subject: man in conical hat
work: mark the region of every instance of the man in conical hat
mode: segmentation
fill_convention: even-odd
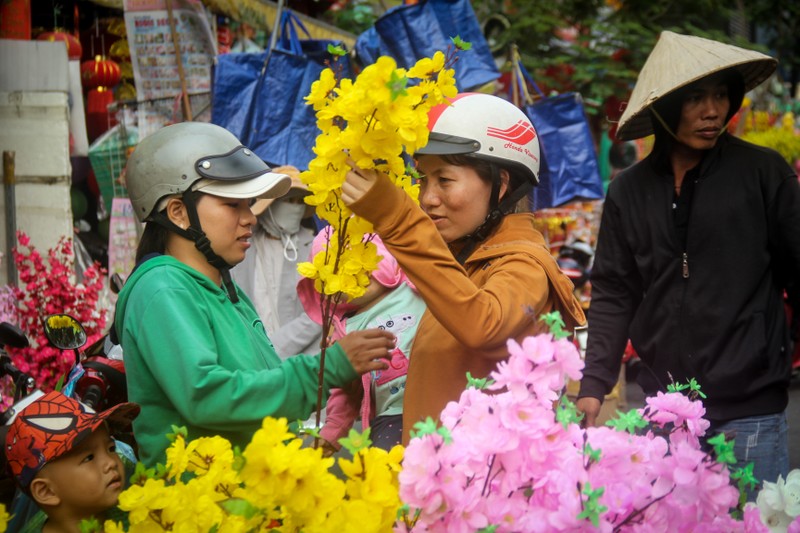
[[[655,134],[654,150],[648,157],[618,175],[610,184],[603,212],[592,276],[592,296],[586,364],[577,405],[593,425],[604,397],[616,383],[626,342],[629,338],[645,366],[637,378],[648,396],[667,389],[668,385],[696,379],[705,395],[706,416],[711,425],[705,436],[723,432],[735,438],[735,454],[742,465],[753,461],[756,478],[771,481],[788,474],[787,409],[790,374],[790,336],[784,312],[784,289],[796,290],[800,268],[800,186],[793,170],[777,152],[742,141],[726,132],[727,123],[740,107],[745,93],[767,79],[776,68],[776,61],[763,54],[709,40],[665,31],[646,61],[616,133],[622,141]]]

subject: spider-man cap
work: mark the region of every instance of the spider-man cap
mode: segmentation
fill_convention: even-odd
[[[44,395],[33,402],[18,413],[10,428],[6,437],[5,447],[8,469],[21,488],[27,489],[36,474],[49,462],[65,454],[102,424],[106,420],[112,429],[126,427],[139,414],[140,408],[138,404],[132,403],[119,404],[98,414],[88,406],[55,391]]]

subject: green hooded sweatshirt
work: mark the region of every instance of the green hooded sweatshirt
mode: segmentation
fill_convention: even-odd
[[[239,303],[232,303],[224,290],[204,275],[170,256],[162,255],[145,262],[130,276],[119,296],[116,308],[115,326],[123,348],[129,399],[142,407],[133,427],[141,461],[149,467],[164,461],[171,425],[187,427],[190,440],[201,436],[220,435],[243,448],[267,416],[287,418],[290,422],[308,418],[316,407],[319,355],[298,355],[282,362],[276,353],[250,300],[237,288]],[[341,387],[359,377],[337,343],[326,350],[324,381],[325,398],[330,387]]]

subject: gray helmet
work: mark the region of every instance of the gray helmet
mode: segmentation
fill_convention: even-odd
[[[267,165],[247,148],[231,133],[222,127],[213,124],[200,122],[184,122],[164,127],[142,140],[137,146],[127,162],[126,171],[126,187],[137,218],[143,222],[150,221],[157,210],[160,199],[173,195],[181,195],[190,189],[228,198],[273,198],[281,196],[289,190],[292,180],[284,174],[272,173]]]

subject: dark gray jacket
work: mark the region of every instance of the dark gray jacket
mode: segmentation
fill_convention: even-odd
[[[592,277],[592,294],[586,362],[580,395],[601,398],[616,382],[625,345],[628,337],[645,365],[639,380],[647,395],[666,388],[672,381],[681,383],[695,377],[706,396],[707,418],[715,421],[780,412],[787,406],[790,371],[789,336],[784,309],[784,287],[800,279],[800,185],[794,172],[778,153],[725,134],[706,155],[697,172],[685,250],[673,223],[673,175],[656,152],[617,176],[610,185],[604,208]]]

